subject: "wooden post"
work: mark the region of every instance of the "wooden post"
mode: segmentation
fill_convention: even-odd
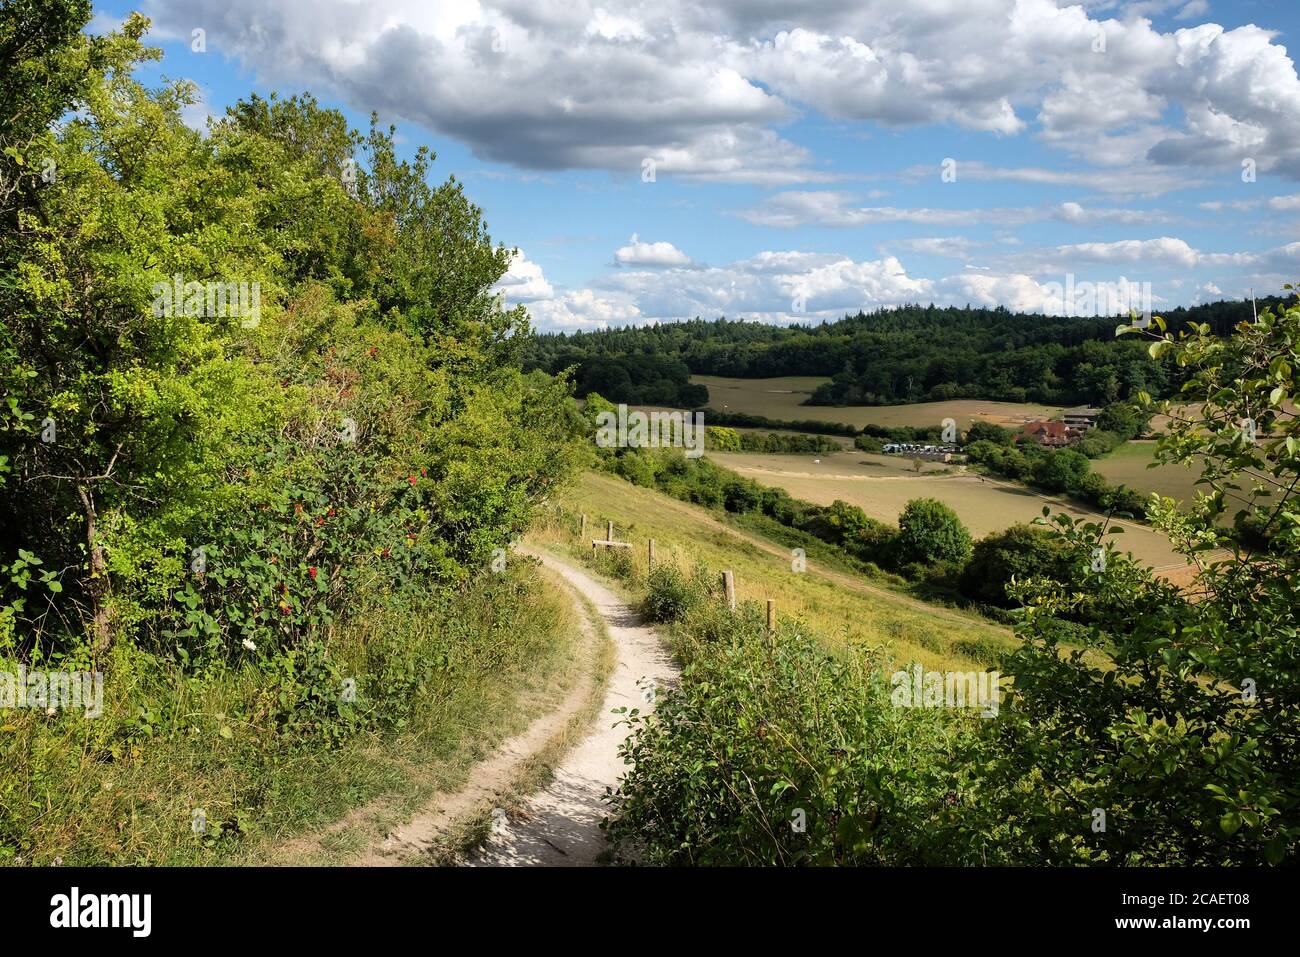
[[[606,541],[614,541],[614,523],[611,521],[607,521],[607,530]]]
[[[587,529],[587,515],[583,512],[581,515],[580,535],[579,536],[580,540],[586,539]]]
[[[769,636],[775,632],[776,619],[775,599],[767,599],[767,629]]]
[[[647,564],[648,571],[653,569],[653,565],[655,557],[655,540],[651,537],[648,541]]]
[[[734,576],[732,570],[727,570],[723,572],[723,581],[725,597],[730,611],[734,612],[736,608],[736,600],[734,582]]]

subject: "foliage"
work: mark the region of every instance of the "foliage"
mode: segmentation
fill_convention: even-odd
[[[968,398],[1055,404],[1104,404],[1133,398],[1141,391],[1162,397],[1176,390],[1181,380],[1176,366],[1163,359],[1153,363],[1139,344],[1113,338],[1113,319],[1012,313],[1004,308],[941,307],[909,304],[821,324],[779,327],[740,320],[666,322],[648,326],[540,336],[528,345],[527,364],[553,372],[576,365],[585,373],[632,361],[682,365],[694,374],[736,377],[831,376],[807,405],[872,405]],[[1251,304],[1243,302],[1221,302],[1172,311],[1165,319],[1177,330],[1193,322],[1208,322],[1221,334],[1250,314]],[[714,417],[715,424],[774,426],[773,422],[750,422]],[[652,378],[628,375],[632,388]],[[677,405],[693,404],[683,395]]]
[[[660,695],[654,715],[625,710],[625,720],[633,732],[622,751],[631,768],[613,798],[614,815],[607,827],[622,854],[659,865],[748,865],[917,864],[945,860],[941,835],[934,825],[953,813],[948,798],[960,774],[954,770],[962,733],[933,712],[892,709],[888,686],[870,677],[873,662],[832,656],[801,624],[784,624],[771,639],[765,637],[756,606],[748,606],[736,617],[706,607],[687,619],[679,635],[679,654],[687,660],[680,687]]]
[[[901,564],[944,562],[962,564],[970,557],[972,542],[969,532],[953,510],[938,499],[925,498],[909,501],[899,517],[899,532],[896,545],[898,560]]]
[[[510,251],[492,243],[480,216],[454,180],[431,187],[427,149],[408,163],[395,159],[392,130],[349,131],[343,117],[305,97],[241,101],[202,138],[180,120],[195,92],[183,82],[148,90],[132,77],[136,64],[158,57],[141,42],[149,21],[132,15],[119,33],[99,39],[64,30],[60,49],[39,70],[24,59],[20,70],[65,95],[44,99],[44,126],[26,142],[6,146],[6,163],[29,171],[6,201],[0,244],[0,382],[5,392],[0,421],[0,563],[11,564],[20,547],[40,557],[63,588],[17,608],[14,588],[4,583],[0,603],[26,643],[71,648],[88,632],[101,652],[114,638],[236,654],[243,640],[277,647],[326,630],[359,587],[395,594],[415,581],[427,588],[460,580],[526,527],[532,508],[586,460],[564,382],[520,374],[516,355],[528,323],[522,310],[503,310],[490,289],[508,267]],[[259,291],[257,314],[237,313],[202,298],[159,304],[177,275],[187,282],[240,284]],[[25,3],[0,20],[7,32],[47,14]],[[47,182],[36,175],[42,158],[52,160],[58,176]],[[11,102],[16,130],[34,105]],[[63,15],[85,18],[85,5],[68,4]]]
[[[972,443],[978,441],[987,441],[999,446],[1010,446],[1013,442],[1014,434],[1011,430],[982,420],[972,422],[964,437],[964,443]]]
[[[993,533],[974,543],[971,556],[960,577],[960,589],[969,598],[988,605],[1010,607],[1016,604],[1007,589],[1012,582],[1037,576],[1066,581],[1075,576],[1067,556],[1067,550],[1041,526],[1018,524],[999,532]]]
[[[708,426],[706,430],[706,448],[716,451],[755,452],[774,454],[821,454],[841,451],[842,445],[824,436],[782,433],[760,433],[736,430],[731,428]]]

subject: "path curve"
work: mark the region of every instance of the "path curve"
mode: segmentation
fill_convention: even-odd
[[[468,866],[581,866],[598,864],[608,844],[599,826],[607,811],[606,788],[615,788],[627,767],[617,753],[629,732],[610,711],[618,707],[652,709],[654,696],[645,694],[645,688],[672,687],[679,673],[662,641],[634,608],[590,574],[547,552],[525,548],[521,552],[535,557],[593,603],[605,623],[617,657],[602,706],[590,732],[559,762],[550,784],[527,798],[513,820],[497,815],[489,838],[462,863]]]

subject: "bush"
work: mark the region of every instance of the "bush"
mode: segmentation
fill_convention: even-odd
[[[1068,570],[1064,566],[1064,549],[1058,540],[1052,537],[1046,527],[1018,524],[984,538],[975,543],[970,557],[959,579],[961,593],[974,601],[1001,607],[1014,607],[1017,603],[1007,592],[1007,586],[1014,577],[1022,581],[1037,575],[1064,578]]]
[[[1125,441],[1123,437],[1113,432],[1094,428],[1087,432],[1084,436],[1073,448],[1077,451],[1090,459],[1098,458],[1112,451]]]
[[[971,552],[972,544],[969,532],[952,509],[935,498],[909,500],[899,519],[899,532],[896,544],[897,560],[900,564],[919,563],[927,565],[937,562],[965,563]]]
[[[698,576],[688,577],[674,564],[666,563],[654,567],[647,577],[646,585],[647,591],[641,606],[643,614],[652,622],[681,622],[707,597],[707,592]]]
[[[938,823],[951,812],[957,793],[958,757],[969,728],[940,711],[893,708],[889,685],[871,668],[880,662],[834,658],[798,623],[785,624],[769,642],[755,607],[742,615],[727,614],[709,639],[693,633],[682,640],[687,664],[680,687],[661,693],[653,716],[624,712],[633,734],[622,747],[630,769],[613,797],[614,811],[606,828],[619,854],[656,865],[826,865],[935,863],[960,859],[962,852],[947,844]]]

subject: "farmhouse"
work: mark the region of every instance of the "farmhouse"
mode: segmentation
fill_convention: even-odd
[[[1081,430],[1068,426],[1065,422],[1049,420],[1033,420],[1025,423],[1019,435],[1020,438],[1030,440],[1047,447],[1063,447],[1073,444],[1083,435]]]

